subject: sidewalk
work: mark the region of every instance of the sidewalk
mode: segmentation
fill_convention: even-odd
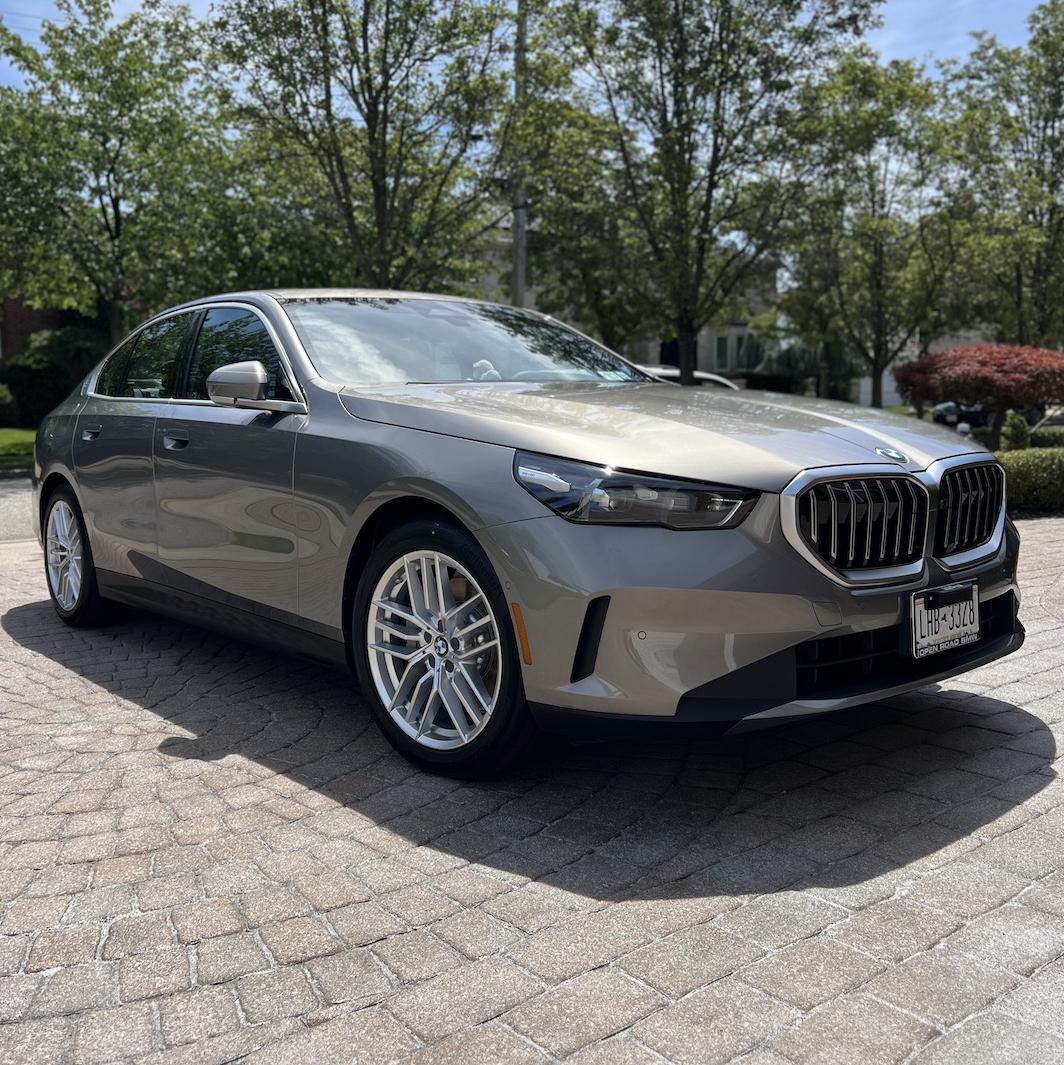
[[[31,480],[27,478],[0,478],[0,542],[18,539],[28,539],[33,537],[32,520],[32,503]]]

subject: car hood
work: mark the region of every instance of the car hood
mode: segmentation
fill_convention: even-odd
[[[488,382],[347,387],[339,395],[346,410],[358,418],[632,470],[779,491],[801,470],[826,466],[882,464],[887,468],[916,471],[941,458],[983,450],[957,434],[913,418],[852,405],[756,391],[736,392],[662,384]],[[876,448],[897,449],[908,458],[903,464],[880,456]]]

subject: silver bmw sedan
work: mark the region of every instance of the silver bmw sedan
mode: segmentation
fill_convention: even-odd
[[[437,770],[473,774],[501,768],[540,730],[591,735],[737,731],[877,700],[949,677],[1012,652],[1023,642],[1015,574],[1019,535],[1006,515],[1004,473],[993,457],[954,432],[876,410],[749,391],[686,389],[654,379],[583,335],[539,313],[457,298],[340,289],[244,292],[195,301],[157,315],[126,338],[39,427],[34,491],[48,587],[58,617],[72,626],[99,623],[120,603],[143,607],[350,666],[383,731],[402,753]]]

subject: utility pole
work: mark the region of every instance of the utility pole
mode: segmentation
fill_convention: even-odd
[[[515,126],[517,133],[517,141],[515,145],[515,167],[513,177],[512,229],[513,258],[511,303],[515,306],[522,307],[526,305],[527,229],[528,223],[524,160],[524,119],[527,90],[527,32],[528,0],[517,0],[515,49],[514,54],[514,82]]]

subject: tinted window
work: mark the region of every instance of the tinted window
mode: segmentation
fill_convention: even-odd
[[[183,341],[192,317],[191,313],[170,316],[148,326],[139,334],[119,395],[146,398],[170,398],[173,394],[174,376]]]
[[[262,321],[252,312],[237,308],[216,308],[208,311],[201,326],[191,362],[187,395],[196,399],[208,399],[206,380],[210,373],[222,366],[243,361],[261,361],[265,367],[268,375],[267,399],[292,399],[283,382],[279,354]]]
[[[137,337],[132,337],[126,341],[117,349],[111,355],[104,364],[98,376],[93,391],[98,394],[106,396],[114,396],[119,395],[126,365]]]
[[[494,305],[441,300],[369,297],[342,299],[297,299],[285,306],[318,372],[324,379],[340,384],[366,384],[396,382],[509,381],[578,381],[645,382],[648,378],[603,347],[551,319],[519,309]]]

